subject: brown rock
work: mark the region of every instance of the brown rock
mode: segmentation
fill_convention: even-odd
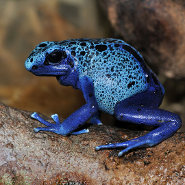
[[[138,49],[149,62],[162,74],[164,74],[168,77],[173,78],[185,78],[185,20],[184,22],[185,14],[185,5],[184,0],[157,0],[153,1],[147,0],[142,1],[138,0],[129,0],[131,1],[123,0],[116,1],[112,0],[99,0],[103,7],[106,11],[108,17],[114,29],[128,42]]]
[[[118,150],[111,150],[95,151],[94,148],[98,145],[111,142],[118,142],[145,134],[143,132],[131,131],[105,126],[90,126],[90,133],[77,136],[73,136],[65,137],[51,133],[42,132],[37,134],[33,132],[33,128],[42,125],[30,118],[30,113],[14,109],[0,103],[0,183],[3,184],[58,184],[70,182],[81,184],[168,184],[183,184],[183,176],[185,160],[185,133],[179,133],[176,134],[156,147],[144,149],[135,150],[127,154],[120,158],[117,157]]]

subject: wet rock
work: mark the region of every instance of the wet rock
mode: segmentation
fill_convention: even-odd
[[[90,133],[77,136],[73,136],[65,137],[47,132],[37,133],[32,132],[34,127],[43,126],[38,122],[30,118],[30,113],[8,107],[0,103],[0,184],[58,184],[71,182],[71,184],[134,184],[183,184],[184,176],[183,176],[185,160],[185,133],[177,133],[172,137],[155,147],[144,149],[135,150],[119,158],[117,156],[119,150],[112,150],[94,151],[95,146],[102,144],[122,141],[145,134],[144,132],[127,130],[114,127],[104,126],[90,126]]]
[[[129,0],[131,1],[123,0],[116,1],[112,0],[99,0],[99,1],[106,12],[109,19],[113,27],[126,41],[130,43],[139,50],[148,61],[152,65],[156,68],[156,70],[168,77],[173,78],[185,78],[185,23],[184,19],[185,15],[185,5],[184,0],[167,0],[169,1],[159,0],[152,1],[146,0],[142,1],[138,0]]]

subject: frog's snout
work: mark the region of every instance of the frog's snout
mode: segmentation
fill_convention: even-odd
[[[31,71],[36,69],[39,67],[36,65],[34,65],[33,60],[33,58],[27,58],[27,60],[25,62],[25,66],[26,70]]]

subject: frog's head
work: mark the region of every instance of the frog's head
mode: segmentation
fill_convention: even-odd
[[[71,55],[69,51],[67,51],[63,45],[58,42],[43,42],[36,46],[36,47],[32,52],[25,62],[25,68],[29,71],[38,76],[68,76],[69,73],[73,70],[74,66],[74,60]]]

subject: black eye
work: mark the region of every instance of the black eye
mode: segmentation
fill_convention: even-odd
[[[42,43],[38,46],[40,47],[44,47],[48,45],[46,43]]]
[[[45,63],[55,63],[53,64],[61,62],[61,60],[67,58],[67,55],[65,51],[55,50],[54,51],[46,56],[46,60],[47,62]]]

